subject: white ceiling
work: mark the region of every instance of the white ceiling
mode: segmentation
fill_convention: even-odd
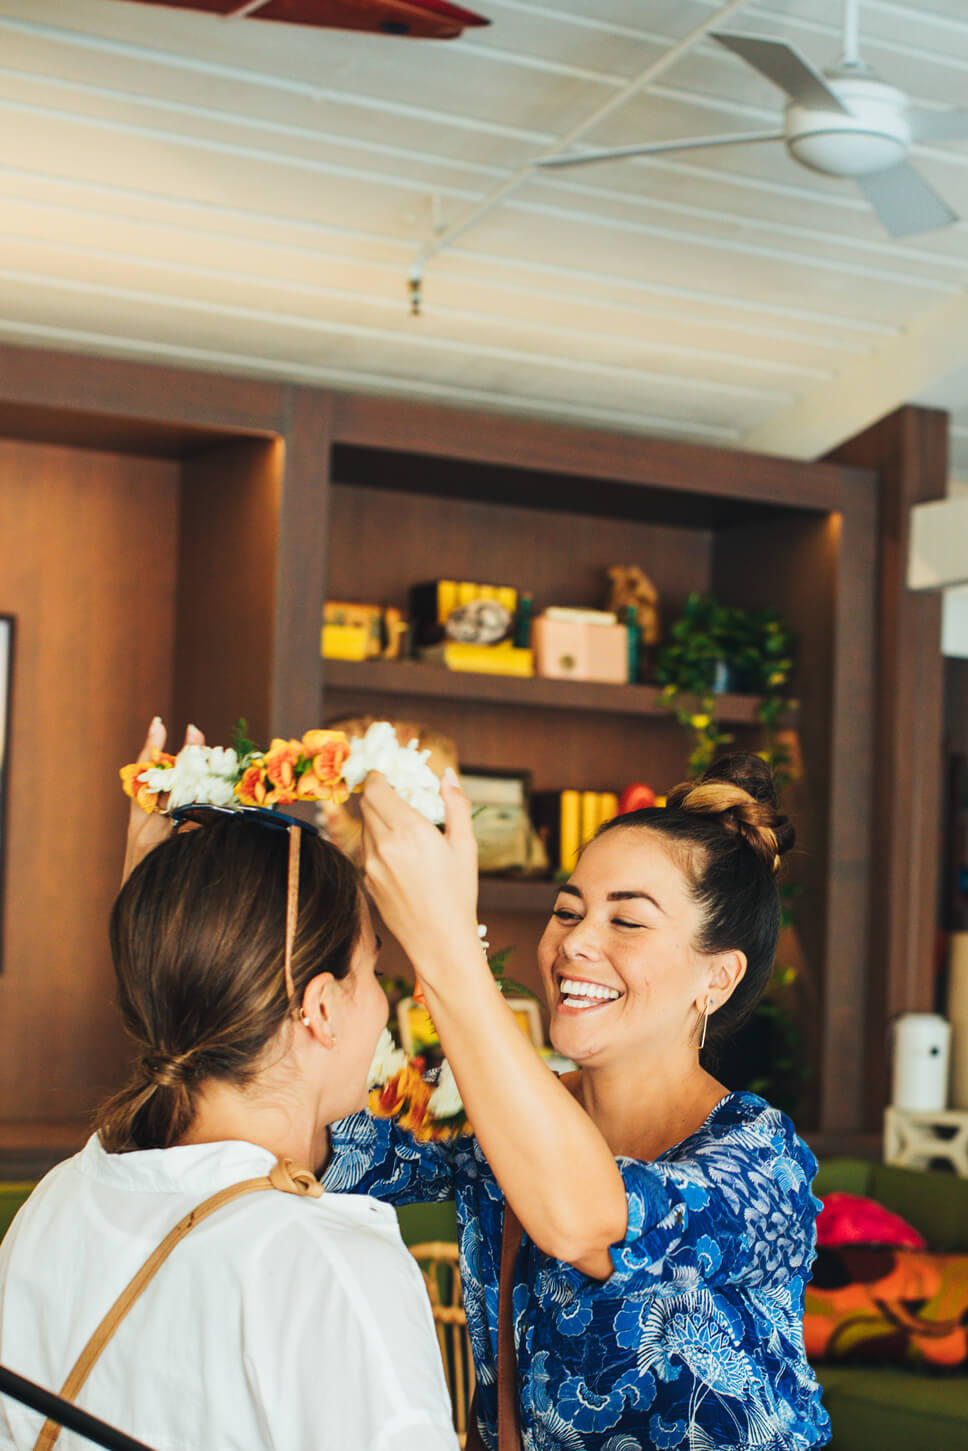
[[[819,453],[907,398],[953,408],[954,472],[968,479],[968,224],[892,242],[851,183],[823,179],[794,164],[779,144],[601,164],[567,173],[531,173],[529,163],[587,122],[702,24],[787,38],[820,67],[840,57],[840,0],[781,0],[725,6],[717,0],[477,0],[494,24],[450,43],[417,42],[210,16],[112,0],[0,0],[0,338],[452,401],[805,456]],[[774,126],[782,107],[781,93],[713,41],[701,37],[580,137],[586,147]],[[968,65],[967,0],[864,0],[861,53],[882,75],[924,105],[964,105]],[[968,142],[917,147],[914,158],[923,175],[968,220]],[[408,312],[407,271],[428,247],[421,317]]]

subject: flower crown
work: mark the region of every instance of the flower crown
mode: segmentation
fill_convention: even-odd
[[[401,746],[390,721],[374,722],[363,736],[350,740],[343,731],[312,729],[298,739],[274,738],[266,751],[247,739],[241,722],[233,747],[186,745],[176,756],[154,748],[150,760],[129,764],[119,770],[124,791],[147,812],[169,812],[189,802],[239,808],[245,806],[276,807],[301,802],[345,802],[351,793],[361,789],[369,771],[380,771],[404,799],[435,825],[444,822],[444,810],[438,778],[427,763],[430,750],[420,750],[417,740]]]

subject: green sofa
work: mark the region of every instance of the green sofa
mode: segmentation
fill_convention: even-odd
[[[815,1367],[833,1427],[832,1451],[951,1451],[968,1446],[968,1372],[934,1374],[906,1368],[820,1364]],[[813,1188],[818,1195],[840,1190],[870,1197],[903,1217],[920,1231],[933,1251],[968,1254],[968,1181],[946,1173],[928,1173],[850,1159],[823,1162]]]

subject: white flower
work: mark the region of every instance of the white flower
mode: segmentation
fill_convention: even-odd
[[[380,771],[405,800],[435,825],[443,823],[445,815],[438,777],[427,764],[429,750],[420,751],[418,742],[412,741],[403,747],[398,741],[393,726],[388,722],[373,722],[364,736],[351,740],[348,758],[343,769],[343,779],[351,790],[361,785],[370,771]]]
[[[187,745],[178,755],[173,766],[148,767],[139,777],[152,791],[169,794],[168,811],[188,803],[200,803],[231,807],[239,805],[234,793],[234,785],[239,776],[239,764],[236,752],[232,748],[209,747],[198,745]]]
[[[408,1060],[405,1052],[397,1046],[388,1028],[384,1028],[378,1041],[369,1072],[368,1087],[382,1087],[398,1072],[405,1067]]]
[[[463,1104],[451,1067],[445,1059],[442,1064],[436,1084],[428,1103],[429,1112],[437,1119],[447,1119],[463,1112]]]

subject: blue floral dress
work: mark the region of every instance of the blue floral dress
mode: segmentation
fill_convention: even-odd
[[[814,1254],[817,1202],[809,1190],[817,1163],[787,1118],[753,1093],[736,1092],[724,1098],[697,1132],[650,1164],[625,1157],[617,1160],[628,1194],[628,1231],[610,1251],[615,1271],[600,1282],[543,1253],[525,1236],[516,1264],[513,1301],[524,1451],[750,1451],[802,1451],[828,1443],[830,1432],[818,1385],[805,1357],[802,1330],[803,1293]],[[478,1409],[485,1444],[496,1448],[496,1372],[499,1271],[504,1195],[473,1136],[446,1145],[418,1143],[389,1120],[375,1120],[364,1112],[331,1127],[333,1158],[325,1178],[326,1189],[366,1193],[397,1204],[456,1197],[464,1299],[479,1385]]]

